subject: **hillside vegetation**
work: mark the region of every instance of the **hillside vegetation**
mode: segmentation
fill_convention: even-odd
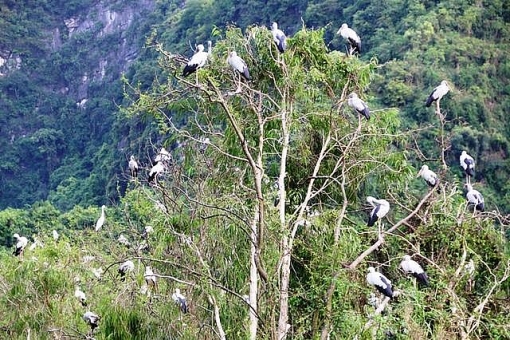
[[[171,151],[163,172],[149,185],[146,171],[128,181],[127,188],[116,205],[106,208],[106,224],[97,232],[93,230],[101,209],[77,206],[65,213],[48,202],[38,203],[26,209],[6,209],[0,213],[4,241],[9,247],[12,233],[37,236],[44,246],[25,250],[22,258],[15,257],[6,249],[0,255],[0,315],[0,334],[11,339],[89,338],[104,339],[382,339],[498,339],[510,337],[507,315],[510,310],[510,259],[508,218],[490,207],[484,212],[475,211],[466,201],[458,163],[442,162],[453,133],[441,124],[441,115],[430,112],[431,127],[411,125],[397,108],[376,109],[378,101],[368,93],[379,77],[377,61],[349,56],[326,46],[327,30],[302,28],[293,32],[286,52],[280,55],[267,27],[253,26],[245,30],[236,27],[214,30],[214,45],[207,66],[186,78],[181,77],[183,59],[154,36],[149,45],[158,55],[159,74],[150,87],[126,81],[126,105],[122,110],[124,120],[152,120],[166,139],[165,146]],[[417,174],[423,160],[420,145],[412,141],[423,132],[431,136],[428,163],[440,176],[440,184],[430,188]],[[390,279],[397,294],[390,301],[365,282],[368,266],[375,267]],[[404,254],[411,255],[428,273],[430,285],[424,288],[398,268]],[[388,199],[391,212],[373,227],[366,226],[370,207],[365,203],[367,195]],[[234,50],[247,62],[253,81],[244,81],[224,60]],[[373,107],[370,121],[360,116],[347,103],[348,95],[355,91]],[[117,274],[118,265],[126,260],[135,262],[135,270],[123,282]],[[177,287],[188,299],[189,312],[184,314],[171,297]],[[87,309],[102,317],[93,333],[81,317]],[[157,274],[157,287],[142,288],[147,265]],[[73,295],[77,282],[88,297],[86,308]],[[136,157],[149,167],[158,151]],[[62,234],[58,242],[49,237],[53,228]],[[121,234],[127,238],[129,246],[118,241]],[[154,232],[144,235],[145,226],[152,226]]]

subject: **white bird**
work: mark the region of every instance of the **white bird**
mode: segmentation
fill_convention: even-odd
[[[106,216],[105,217],[105,212],[106,206],[104,205],[102,205],[101,210],[101,214],[96,223],[95,230],[95,231],[99,231],[103,226],[105,222]]]
[[[427,165],[423,165],[420,170],[417,176],[417,177],[421,176],[430,187],[434,187],[435,186],[439,183],[439,179],[437,175],[432,171],[431,171]]]
[[[44,246],[42,242],[37,238],[39,237],[33,236],[33,240],[34,240],[32,244],[30,245],[29,250],[31,251],[36,250],[34,249],[38,246],[42,248]]]
[[[374,267],[369,267],[368,269],[368,273],[366,277],[367,282],[371,285],[375,286],[376,289],[387,297],[392,298],[393,296],[391,281],[385,277],[382,273],[376,272]]]
[[[156,163],[161,161],[165,162],[170,160],[171,158],[171,154],[163,147],[162,147],[157,155],[154,160],[155,160]]]
[[[98,323],[100,319],[100,316],[92,312],[88,311],[83,315],[83,320],[91,327],[92,331],[96,328],[98,327]]]
[[[426,107],[430,107],[433,101],[440,101],[442,97],[448,93],[450,89],[446,80],[443,80],[439,86],[437,86],[429,96],[426,102]]]
[[[361,53],[361,40],[358,34],[345,23],[340,27],[340,28],[337,33],[341,35],[342,37],[348,41],[350,45],[350,49],[349,54],[351,54],[355,52]]]
[[[274,42],[275,42],[280,53],[284,53],[287,47],[286,38],[286,36],[282,30],[278,29],[278,25],[275,21],[274,23],[273,21],[271,30],[273,37]]]
[[[474,176],[475,161],[474,160],[466,151],[462,151],[462,152],[459,158],[460,165],[463,169],[468,177],[468,178]]]
[[[58,241],[59,237],[59,233],[55,230],[52,231],[52,236],[55,241]]]
[[[357,94],[353,92],[349,95],[348,100],[348,105],[354,109],[360,114],[362,114],[368,121],[370,118],[370,111],[368,107],[365,102],[360,99]]]
[[[374,207],[370,213],[368,222],[368,226],[374,226],[375,222],[378,220],[383,218],[388,213],[390,209],[390,205],[388,201],[383,199],[377,199],[371,196],[366,197],[366,201]]]
[[[15,249],[13,253],[16,256],[22,256],[23,254],[23,252],[28,243],[28,239],[26,238],[27,237],[21,236],[17,233],[16,232],[13,236],[16,240]]]
[[[119,265],[118,272],[121,278],[121,281],[125,281],[125,276],[128,272],[132,272],[133,271],[135,266],[133,262],[130,260],[128,260]]]
[[[251,80],[251,79],[247,65],[245,61],[240,57],[239,57],[235,51],[231,51],[227,59],[228,64],[236,71],[240,74],[247,80]]]
[[[103,269],[101,267],[99,268],[92,268],[92,271],[94,275],[97,279],[101,279],[102,273],[103,273]]]
[[[122,233],[118,238],[117,241],[121,244],[126,245],[124,246],[129,247],[130,245],[130,243],[126,236],[125,237]]]
[[[179,305],[181,312],[186,313],[188,312],[188,308],[186,299],[184,295],[182,294],[181,293],[179,288],[176,288],[174,293],[172,295],[172,299]]]
[[[87,305],[86,300],[86,296],[84,292],[82,291],[81,290],[79,286],[78,285],[75,287],[75,291],[74,296],[81,302],[82,306],[86,307]]]
[[[145,270],[144,277],[146,282],[149,287],[157,285],[156,284],[156,277],[150,266],[147,266]]]
[[[148,235],[154,231],[153,227],[149,225],[147,225],[146,227],[145,225],[144,232],[142,234],[142,238],[147,239]]]
[[[407,255],[405,255],[402,262],[401,262],[400,266],[404,272],[408,274],[412,274],[419,282],[426,286],[430,285],[429,284],[428,276],[427,275],[421,266],[415,261],[411,259],[411,256]]]
[[[183,68],[182,77],[186,77],[201,68],[206,64],[208,57],[211,51],[211,45],[212,45],[211,41],[208,41],[208,52],[204,52],[204,47],[201,43],[197,47],[197,51],[188,62],[184,69]]]
[[[136,160],[135,159],[134,155],[131,155],[130,158],[128,165],[132,177],[136,178],[138,173],[138,164]]]
[[[482,212],[484,211],[484,199],[481,193],[473,188],[471,184],[465,184],[465,187],[467,191],[466,197],[469,203],[475,206],[475,210],[478,210]]]
[[[151,169],[149,172],[148,181],[149,183],[155,181],[157,176],[165,171],[166,168],[163,162],[164,161],[158,161]]]

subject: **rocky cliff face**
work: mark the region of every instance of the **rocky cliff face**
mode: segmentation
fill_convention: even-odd
[[[0,6],[0,90],[0,148],[3,152],[0,158],[0,191],[0,209],[10,206],[22,206],[47,198],[49,193],[73,177],[79,189],[89,186],[89,199],[82,204],[95,203],[95,200],[103,202],[107,178],[112,175],[103,170],[102,174],[95,174],[97,162],[102,161],[100,156],[95,157],[109,137],[117,108],[116,103],[123,99],[118,80],[138,56],[144,44],[146,32],[142,29],[156,6],[156,0],[86,0],[61,2],[56,0],[19,0]],[[81,198],[77,198],[74,203],[80,203]]]

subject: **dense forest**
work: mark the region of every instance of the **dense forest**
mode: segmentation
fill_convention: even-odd
[[[510,339],[510,247],[509,123],[505,113],[509,108],[509,78],[510,9],[505,1],[347,1],[341,5],[332,1],[261,2],[257,1],[77,1],[37,0],[38,7],[27,1],[7,1],[0,5],[0,144],[3,150],[0,171],[0,301],[0,337],[15,339],[171,339]],[[210,40],[213,44],[204,67],[185,78],[181,72],[197,46]],[[344,21],[361,36],[362,54],[349,55],[346,41],[336,32]],[[427,272],[429,283],[425,285],[401,268],[403,256],[408,254]],[[367,276],[370,267],[385,275],[393,292],[381,294]],[[226,62],[233,50],[246,62],[252,80],[246,80]],[[466,182],[485,196],[485,209],[481,212],[466,200]],[[279,53],[269,28],[273,20],[287,35],[287,50]],[[476,160],[474,177],[467,177],[459,165],[459,156],[464,149]],[[351,94],[356,92],[372,111],[369,121],[350,107]],[[429,108],[424,101],[444,79],[451,91]],[[424,164],[437,173],[440,182],[432,186],[416,176]],[[381,204],[387,204],[390,212],[371,225],[369,215],[380,212]],[[127,168],[131,154],[140,166],[137,178]],[[99,315],[97,327],[84,317],[86,311]],[[177,297],[179,289],[186,299],[186,309]],[[134,267],[122,269],[128,260]]]

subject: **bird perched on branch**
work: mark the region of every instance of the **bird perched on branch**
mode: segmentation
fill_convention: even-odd
[[[433,101],[440,101],[444,95],[448,93],[450,89],[446,80],[443,80],[440,85],[435,88],[429,96],[426,102],[426,107],[430,107]]]
[[[466,174],[468,178],[474,176],[475,161],[474,160],[466,151],[462,151],[462,152],[459,158],[460,165]]]
[[[405,255],[402,262],[401,262],[400,266],[405,273],[413,275],[420,283],[426,286],[430,285],[429,284],[428,276],[427,275],[423,269],[416,261],[412,260],[410,256],[409,255]]]
[[[125,281],[125,276],[128,272],[132,272],[133,271],[135,266],[133,262],[129,260],[127,260],[119,265],[118,272],[121,278],[121,281]]]
[[[251,80],[251,77],[246,62],[240,57],[239,57],[235,51],[231,51],[227,59],[228,64],[236,71],[247,80]]]
[[[275,42],[280,53],[284,53],[287,47],[286,38],[286,36],[282,30],[278,29],[278,25],[275,21],[274,23],[273,21],[271,30],[273,37],[274,42]]]
[[[368,223],[367,225],[370,227],[374,225],[376,221],[382,219],[388,213],[390,209],[390,205],[388,201],[383,199],[377,199],[371,196],[366,197],[366,201],[374,207],[370,213]]]
[[[206,64],[208,57],[211,52],[212,41],[208,41],[208,52],[204,52],[204,45],[200,44],[197,47],[197,51],[188,62],[184,69],[181,76],[186,77],[201,68]]]
[[[101,210],[101,214],[96,223],[95,230],[96,232],[100,230],[103,226],[105,222],[106,216],[105,217],[105,212],[106,206],[104,205],[102,205]]]
[[[156,277],[150,266],[147,266],[145,270],[144,276],[146,283],[149,287],[155,287],[156,285]]]
[[[182,294],[181,293],[179,288],[176,288],[174,293],[172,294],[172,298],[179,306],[182,313],[186,313],[188,312],[188,308],[186,299],[184,295]]]
[[[17,233],[16,232],[13,236],[14,239],[16,239],[15,249],[13,253],[15,256],[19,256],[22,257],[23,253],[24,250],[28,243],[28,239],[26,237],[22,236],[21,236]]]
[[[466,197],[468,201],[468,203],[474,205],[476,211],[477,210],[483,212],[485,207],[484,204],[484,199],[481,193],[473,188],[471,184],[465,184],[465,187],[467,191]]]
[[[90,326],[92,331],[96,328],[98,327],[98,323],[100,319],[100,316],[90,311],[87,311],[83,316],[83,320]]]
[[[359,98],[357,94],[353,92],[349,95],[348,100],[348,105],[354,109],[360,114],[363,115],[368,121],[370,118],[370,111],[368,107],[364,101]]]
[[[348,55],[352,55],[352,53],[357,52],[359,55],[361,52],[361,40],[358,34],[345,23],[344,23],[337,32],[337,34],[339,34],[345,39],[349,42],[350,47]]]
[[[156,156],[154,160],[156,163],[161,161],[166,162],[171,160],[171,154],[163,147],[162,147]]]
[[[372,285],[380,292],[391,299],[393,296],[393,292],[392,288],[391,281],[385,277],[382,273],[376,272],[374,267],[369,267],[368,269],[368,273],[366,277],[367,282],[371,285]]]
[[[427,165],[423,165],[420,170],[417,176],[417,177],[421,176],[430,187],[434,187],[435,186],[439,183],[439,179],[437,175],[432,171],[431,171]]]
[[[138,164],[136,160],[135,159],[134,155],[131,155],[130,158],[128,165],[130,170],[131,176],[134,178],[136,178],[138,173]]]
[[[159,161],[150,169],[148,178],[148,182],[150,183],[155,181],[159,175],[165,171],[166,169],[166,167],[163,161]]]

